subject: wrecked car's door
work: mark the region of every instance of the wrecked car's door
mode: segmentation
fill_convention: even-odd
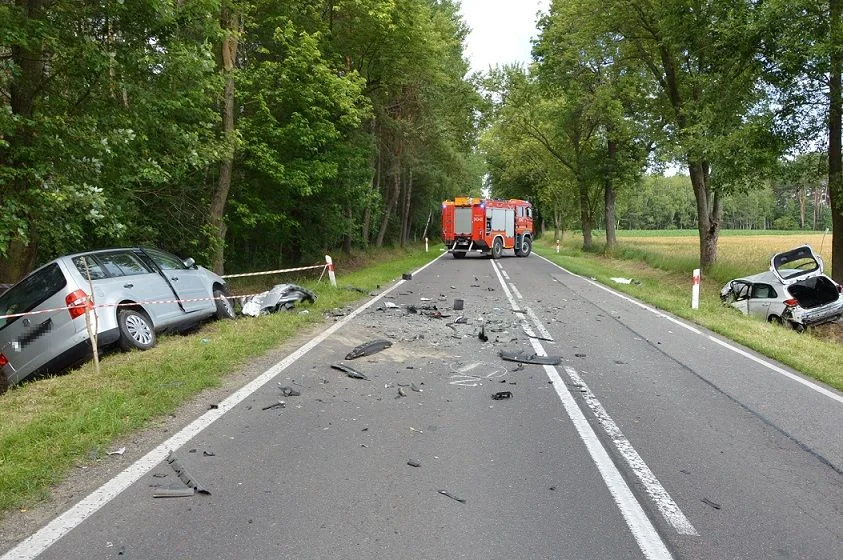
[[[730,299],[731,297],[730,305],[745,314],[749,313],[748,305],[751,287],[750,282],[735,280],[730,283],[731,290]]]
[[[769,314],[771,304],[778,295],[773,286],[767,284],[760,283],[751,285],[750,297],[747,301],[748,307],[748,315],[764,320],[766,320]]]
[[[770,271],[785,285],[790,285],[800,280],[822,274],[823,270],[823,263],[821,257],[815,254],[810,246],[804,245],[791,250],[774,255],[771,260]]]

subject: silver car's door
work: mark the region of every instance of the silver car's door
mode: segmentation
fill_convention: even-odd
[[[144,251],[161,269],[172,287],[176,292],[181,301],[181,305],[185,312],[214,311],[215,303],[212,299],[212,294],[207,275],[201,270],[197,268],[188,268],[183,261],[174,255],[160,250],[152,249],[144,249]]]
[[[759,319],[766,320],[769,315],[770,307],[777,295],[773,287],[767,284],[760,283],[752,284],[750,295],[748,302],[748,314]]]
[[[139,303],[149,315],[155,327],[166,324],[181,314],[181,310],[175,301],[175,297],[164,279],[155,271],[130,251],[107,252],[84,256],[88,261],[89,271],[92,265],[100,267],[102,271],[93,282],[95,302],[99,304],[115,304],[126,299]],[[81,256],[73,259],[74,264],[83,276],[86,276]],[[117,308],[112,312],[117,314]]]
[[[741,281],[736,280],[736,281],[731,282],[731,291],[733,300],[731,306],[745,314],[749,313],[748,305],[751,285],[749,282]]]
[[[38,270],[0,296],[0,316],[14,314],[50,310],[43,313],[0,319],[0,351],[9,362],[2,370],[11,383],[18,382],[53,359],[60,356],[78,342],[76,332],[85,328],[84,311],[87,294],[74,292],[70,287],[64,272],[58,263],[53,262]],[[72,311],[65,308],[72,303],[78,304]]]

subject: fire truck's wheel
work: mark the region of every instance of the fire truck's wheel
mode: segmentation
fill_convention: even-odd
[[[526,257],[530,255],[532,247],[532,243],[530,237],[525,237],[522,242],[521,248],[519,256]]]
[[[491,257],[494,259],[498,259],[501,257],[503,249],[503,240],[499,237],[494,240],[493,245],[491,252]]]
[[[464,251],[454,251],[452,254],[455,259],[460,259],[465,257],[466,256],[466,252]]]

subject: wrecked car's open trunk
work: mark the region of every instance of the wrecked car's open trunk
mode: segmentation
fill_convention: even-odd
[[[802,280],[788,286],[788,290],[792,297],[796,299],[801,307],[807,309],[818,307],[836,301],[840,296],[837,288],[826,276],[817,276]]]

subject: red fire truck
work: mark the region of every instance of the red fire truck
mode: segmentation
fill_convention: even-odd
[[[462,258],[469,252],[474,251],[489,254],[495,259],[500,257],[504,249],[514,249],[516,256],[527,257],[532,250],[533,226],[533,209],[530,202],[522,200],[501,200],[466,197],[458,197],[451,201],[444,201],[442,205],[442,230],[443,240],[449,251],[456,258]]]

